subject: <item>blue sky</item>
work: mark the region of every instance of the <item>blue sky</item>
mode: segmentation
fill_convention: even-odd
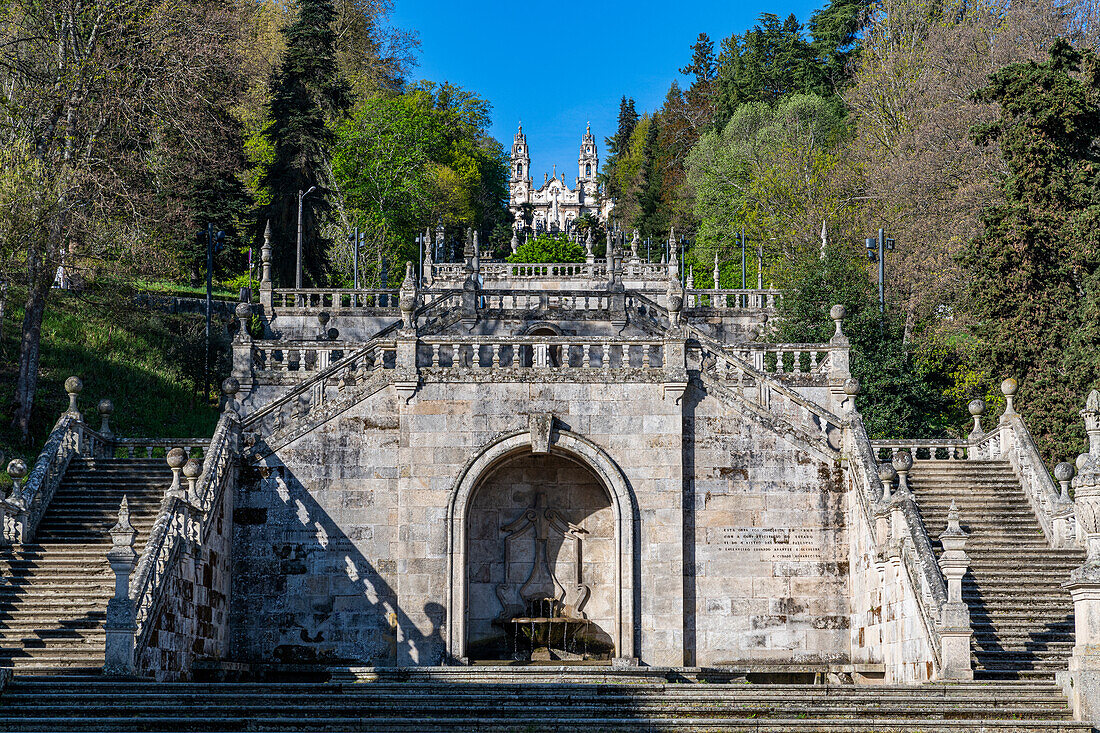
[[[397,0],[389,24],[418,33],[420,41],[419,64],[410,77],[453,82],[486,97],[493,104],[493,135],[509,148],[518,121],[522,121],[532,156],[532,172],[538,180],[556,164],[573,182],[581,135],[590,119],[603,163],[605,138],[614,132],[621,95],[634,97],[639,112],[659,107],[678,69],[690,62],[690,47],[700,32],[707,32],[717,45],[727,35],[747,29],[764,10],[784,18],[792,12],[804,23],[822,2],[791,0],[764,5],[712,0],[682,0],[678,2],[550,0],[546,2],[484,0],[477,2],[426,0]]]

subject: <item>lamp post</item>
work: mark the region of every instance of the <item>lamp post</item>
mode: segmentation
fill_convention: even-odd
[[[740,232],[741,254],[741,289],[747,289],[746,272],[746,239],[743,227]]]
[[[302,266],[303,244],[303,199],[318,188],[314,185],[305,191],[299,190],[298,195],[297,237],[296,256],[296,265],[295,288],[299,290],[302,288]]]
[[[211,319],[212,309],[212,280],[213,258],[215,252],[219,252],[224,248],[225,238],[225,231],[215,231],[214,223],[209,223],[206,230],[207,240],[206,286],[205,319],[205,352],[206,356],[204,370],[204,399],[208,399],[209,387]]]
[[[352,246],[353,252],[353,289],[359,290],[359,267],[358,262],[360,249],[364,243],[366,238],[366,233],[359,230],[357,225],[353,231],[348,235],[348,239]]]
[[[878,289],[880,308],[880,314],[884,313],[885,302],[884,291],[885,269],[885,252],[894,249],[895,239],[885,237],[884,229],[879,228],[877,236],[877,242],[875,237],[866,237],[866,245],[869,261],[878,264]]]

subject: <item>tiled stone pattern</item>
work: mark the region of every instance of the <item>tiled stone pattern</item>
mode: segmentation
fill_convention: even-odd
[[[212,520],[213,524],[197,555],[186,550],[168,580],[168,586],[154,626],[149,633],[148,641],[136,661],[138,670],[154,670],[157,679],[172,680],[189,677],[195,659],[227,659],[230,649],[230,611],[233,492],[227,491]]]

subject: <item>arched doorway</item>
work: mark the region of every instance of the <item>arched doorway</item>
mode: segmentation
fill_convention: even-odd
[[[616,657],[636,657],[634,630],[636,621],[634,596],[636,503],[621,471],[602,449],[573,432],[542,428],[505,435],[483,447],[458,475],[448,506],[449,565],[447,642],[450,656],[457,661],[469,660],[472,652],[485,653],[494,618],[504,618],[506,603],[517,604],[534,565],[504,561],[501,544],[508,541],[516,553],[534,555],[539,549],[531,534],[538,529],[522,525],[554,520],[544,512],[555,508],[550,499],[567,508],[558,511],[557,540],[545,526],[547,557],[563,578],[572,579],[565,566],[578,557],[578,545],[565,536],[572,533],[580,537],[579,549],[581,585],[589,585],[589,597],[580,608],[607,636],[608,647]],[[541,479],[526,482],[550,464],[557,480],[552,485]],[[593,546],[595,564],[586,563],[585,533],[599,539]],[[507,499],[510,504],[495,511],[487,511],[494,497]],[[575,588],[559,600],[567,606],[584,591]],[[538,599],[536,574],[536,585],[528,585],[527,600]],[[504,603],[496,593],[500,577],[505,577]],[[509,494],[507,486],[527,482]],[[541,462],[539,458],[551,458],[554,463]],[[599,594],[590,593],[599,584]],[[544,494],[541,508],[538,494]],[[570,524],[585,531],[571,530]],[[513,575],[502,575],[507,568]],[[492,598],[484,591],[491,588]]]
[[[611,636],[616,624],[615,582],[617,557],[614,515],[610,495],[592,471],[568,455],[525,452],[500,462],[480,480],[471,500],[467,522],[468,574],[467,655],[472,659],[530,659],[538,661],[582,661],[612,658],[615,649]]]

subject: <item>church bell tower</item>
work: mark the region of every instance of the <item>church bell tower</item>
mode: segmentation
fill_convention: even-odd
[[[587,194],[594,194],[596,189],[599,163],[595,139],[591,132],[590,123],[586,127],[586,132],[582,138],[578,162],[579,166],[578,174],[579,184]]]
[[[530,158],[526,139],[521,124],[514,138],[511,154],[510,194],[513,201],[520,200],[520,202],[526,201],[526,197],[531,188],[530,165]]]

